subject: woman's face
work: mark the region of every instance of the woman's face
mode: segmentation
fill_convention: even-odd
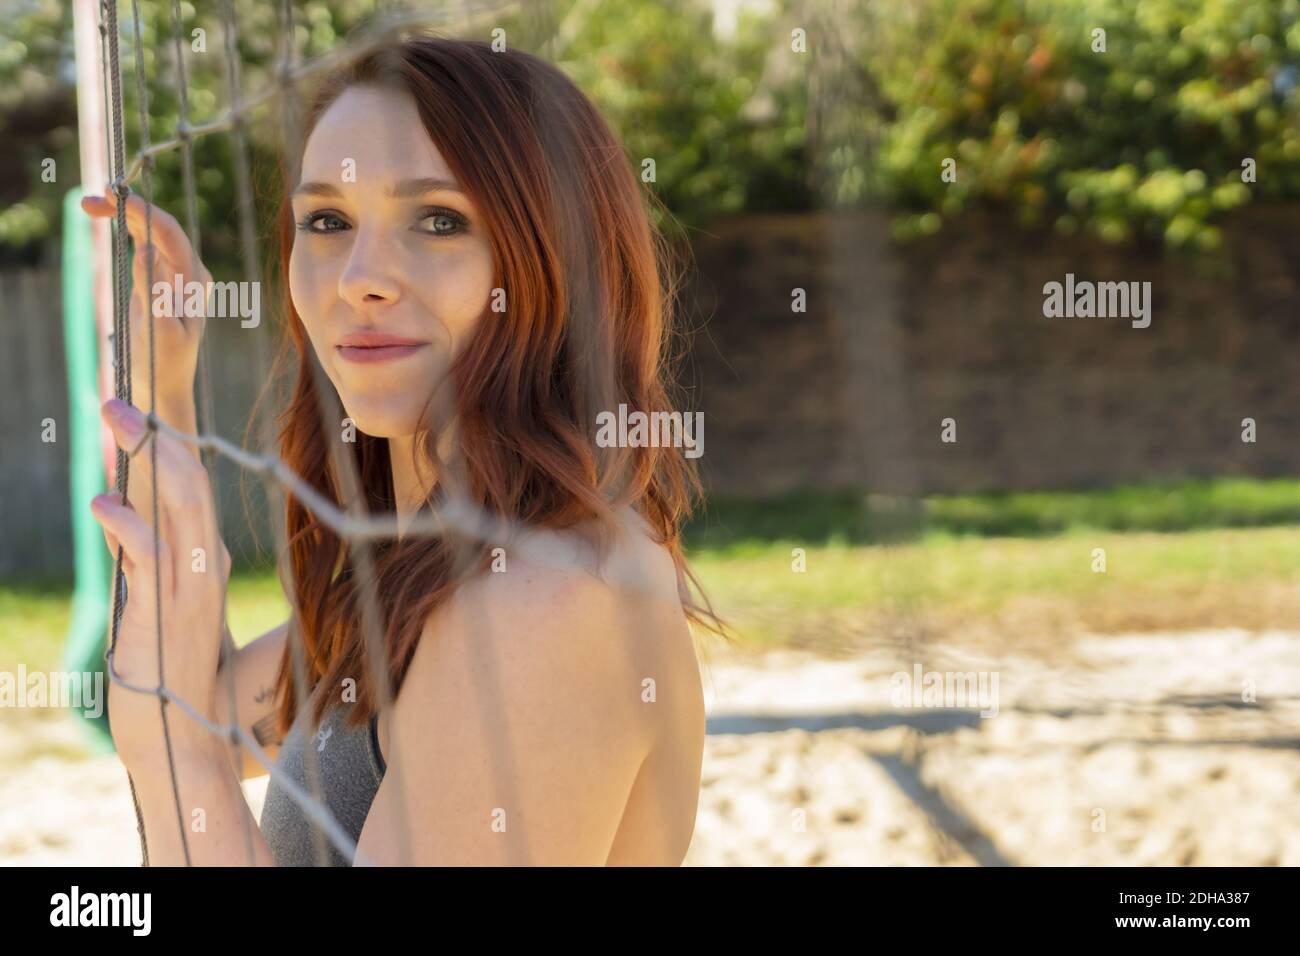
[[[370,85],[347,88],[324,112],[305,145],[300,185],[291,199],[297,229],[290,259],[291,298],[323,368],[337,390],[346,413],[361,432],[381,438],[414,435],[421,414],[487,307],[494,275],[491,247],[479,212],[452,180],[451,172],[425,130],[413,100],[403,93]]]

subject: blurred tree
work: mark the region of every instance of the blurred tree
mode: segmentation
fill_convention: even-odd
[[[58,0],[8,0],[0,6],[0,140],[5,146],[0,152],[0,262],[33,262],[41,252],[40,242],[48,235],[57,217],[64,191],[78,181],[75,104],[70,11]],[[42,183],[44,162],[52,158],[57,185]]]
[[[775,91],[773,115],[742,117],[771,41],[770,26],[763,18],[742,14],[732,42],[722,46],[713,39],[709,3],[697,0],[670,5],[648,0],[562,0],[506,8],[498,20],[511,44],[553,57],[586,89],[625,139],[629,160],[639,170],[645,157],[657,162],[655,190],[684,226],[697,225],[719,213],[776,206],[806,208],[810,200],[800,185],[799,92],[791,86]],[[57,227],[62,192],[77,180],[75,85],[70,11],[60,0],[0,0],[8,9],[0,19],[0,122],[7,134],[8,208],[0,216],[0,256],[32,258]],[[238,268],[231,136],[216,134],[195,139],[196,191],[204,254],[216,273]],[[229,105],[221,2],[196,4],[180,3],[190,123],[200,124],[218,117]],[[151,142],[173,138],[180,110],[171,0],[139,0]],[[296,0],[294,5],[296,56],[309,59],[335,49],[376,14],[376,0]],[[236,0],[243,91],[248,96],[273,84],[280,3]],[[261,195],[274,195],[275,160],[283,130],[270,110],[259,108],[249,116],[254,180]],[[136,94],[132,3],[120,0],[119,14],[124,123],[130,157],[141,144]],[[181,156],[175,149],[158,156],[153,173],[154,199],[184,220]],[[40,160],[57,154],[59,175],[55,184],[40,181]],[[379,10],[419,7],[419,3],[378,0]],[[268,234],[270,203],[262,203],[261,233]]]
[[[1115,243],[1140,235],[1160,238],[1171,247],[1212,251],[1221,241],[1211,217],[1257,198],[1300,198],[1300,92],[1296,87],[1296,67],[1300,62],[1300,0],[1010,0],[855,0],[864,29],[856,34],[856,55],[884,94],[885,109],[873,111],[870,130],[849,163],[870,170],[858,189],[844,189],[841,199],[850,203],[868,196],[898,204],[907,211],[897,222],[900,236],[928,233],[974,204],[1010,205],[1025,223],[1049,222],[1062,232],[1085,232]],[[946,182],[939,176],[945,158],[956,160],[956,182]],[[1243,182],[1243,162],[1254,160],[1257,182]]]
[[[510,43],[557,61],[592,97],[622,138],[635,170],[654,159],[654,191],[681,225],[693,229],[722,213],[886,204],[898,208],[897,236],[925,235],[974,206],[1009,206],[1021,220],[1119,242],[1146,235],[1178,248],[1213,250],[1220,240],[1213,216],[1252,200],[1300,198],[1300,0],[1004,0],[535,0],[500,15]],[[69,6],[61,0],[0,0],[0,170],[0,260],[34,259],[57,229],[61,195],[76,179],[75,91]],[[211,120],[228,106],[221,0],[194,4],[180,3],[191,122]],[[205,252],[216,272],[238,268],[230,136],[209,134],[196,140],[197,195]],[[171,0],[140,0],[152,141],[173,136],[179,110]],[[330,52],[375,14],[376,0],[294,0],[295,43],[301,57]],[[242,87],[248,95],[272,85],[279,2],[232,0],[238,13]],[[282,128],[268,108],[251,114],[252,163],[259,194],[272,195]],[[120,0],[124,111],[130,153],[139,146],[130,1]],[[157,201],[183,216],[180,153],[161,155],[154,176]],[[41,181],[41,162],[56,159],[57,183]],[[1246,159],[1253,160],[1257,182],[1242,182]],[[945,159],[954,161],[955,181],[942,178]],[[1105,30],[1105,51],[1094,50],[1096,30]],[[386,9],[420,4],[377,0]]]
[[[701,225],[717,215],[745,211],[810,208],[813,199],[806,184],[803,148],[803,91],[790,75],[767,69],[769,54],[785,49],[773,17],[742,8],[730,34],[719,38],[714,29],[712,4],[703,2],[656,3],[643,0],[580,0],[570,8],[572,38],[563,32],[551,51],[562,68],[588,93],[615,127],[638,173],[647,159],[654,159],[655,181],[651,187],[679,221],[688,227]]]
[[[63,193],[79,180],[75,71],[70,4],[57,0],[4,0],[0,7],[0,126],[6,144],[4,188],[9,205],[0,215],[0,258],[32,260],[40,254],[46,238],[57,233]],[[229,105],[222,9],[224,0],[203,4],[200,11],[188,0],[179,4],[190,122],[197,125],[218,117]],[[206,135],[195,139],[196,195],[204,252],[215,272],[237,267],[235,194],[231,170],[232,143],[229,135]],[[174,137],[180,109],[171,0],[138,0],[152,143]],[[272,81],[280,4],[256,0],[232,0],[237,12],[243,89],[246,94],[266,88]],[[331,0],[327,2],[294,2],[295,39],[300,55],[314,56],[333,48],[342,36],[374,13],[375,0]],[[124,127],[129,161],[141,144],[134,55],[135,45],[132,2],[119,0],[119,17]],[[175,149],[157,157],[152,179],[155,202],[172,211],[184,222],[181,153]],[[274,174],[280,131],[267,109],[252,113],[250,130],[253,170],[261,179]],[[56,158],[57,177],[53,183],[41,179],[42,159]]]

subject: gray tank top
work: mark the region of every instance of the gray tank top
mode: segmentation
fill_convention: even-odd
[[[310,734],[310,710],[304,707],[287,733],[275,765],[308,795],[316,792],[308,778],[305,748],[311,746],[320,783],[319,796],[343,829],[353,840],[357,840],[386,768],[378,742],[376,717],[360,728],[346,728],[344,719],[351,705],[339,704],[325,717],[320,728]],[[339,850],[301,808],[296,800],[272,778],[267,787],[259,827],[278,866],[351,866],[354,861]]]

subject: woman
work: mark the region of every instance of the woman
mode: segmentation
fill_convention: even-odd
[[[209,719],[244,727],[302,792],[318,771],[322,798],[345,839],[325,839],[291,789],[272,779],[258,829],[237,780],[266,770],[249,755],[235,768],[231,747],[172,706],[164,729],[157,697],[117,690],[109,698],[114,740],[136,788],[151,864],[233,865],[256,864],[577,865],[679,865],[694,832],[705,717],[699,671],[688,622],[718,623],[691,599],[678,531],[699,483],[679,448],[596,446],[596,415],[619,408],[667,411],[665,349],[674,279],[623,150],[585,96],[557,70],[535,57],[470,41],[423,37],[385,46],[328,80],[308,116],[300,164],[281,210],[282,262],[288,286],[286,356],[297,368],[292,398],[281,418],[281,458],[341,509],[391,514],[397,536],[370,543],[368,560],[290,495],[285,583],[295,617],[221,662],[228,558],[213,517],[212,493],[193,447],[162,431],[155,434],[161,553],[155,569],[151,495],[155,476],[144,413],[112,400],[104,417],[132,461],[128,504],[110,493],[92,503],[112,551],[122,545],[129,594],[114,656],[117,673],[132,685],[157,686],[160,672],[154,606],[161,604],[164,683]],[[193,434],[192,384],[203,319],[155,317],[158,419]],[[455,497],[523,528],[502,549],[452,533],[439,537],[407,535],[418,516]],[[172,216],[153,209],[154,277],[210,280]],[[133,311],[133,398],[149,408],[144,256],[136,255]],[[126,218],[138,249],[144,249],[144,203],[130,196]],[[113,215],[112,196],[86,200],[90,215]],[[366,622],[382,632],[382,651],[367,650]],[[296,687],[294,645],[301,640],[303,692]],[[335,844],[355,841],[355,861]]]

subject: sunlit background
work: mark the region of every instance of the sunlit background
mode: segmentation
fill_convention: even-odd
[[[454,4],[428,5],[428,25],[489,40],[490,29],[560,64],[599,105],[667,211],[658,225],[691,253],[696,270],[680,301],[689,343],[678,402],[704,414],[706,503],[688,531],[689,555],[710,599],[743,640],[734,651],[701,634],[710,722],[692,865],[1300,865],[1300,849],[1300,357],[1300,0],[569,0],[525,4],[458,29]],[[62,258],[73,224],[61,209],[78,182],[77,97],[70,8],[57,0],[3,0],[0,4],[0,384],[0,672],[70,667],[77,512],[89,506],[71,495],[69,385]],[[99,729],[60,710],[1,706],[0,711],[0,864],[138,864],[139,852],[126,776]],[[238,565],[229,600],[231,629],[242,644],[286,618],[262,491],[225,461],[217,465],[225,536]],[[244,276],[229,134],[196,140],[197,197],[205,260],[219,281]],[[251,343],[279,329],[208,322],[216,431],[243,441],[258,381]],[[220,3],[181,3],[184,37],[205,30],[206,52],[185,47],[193,124],[229,107]],[[153,142],[171,137],[179,116],[170,1],[140,0]],[[1044,286],[1067,279],[1150,284],[1150,321],[1044,315]],[[371,0],[295,2],[295,51],[303,61],[337,51],[376,14]],[[273,83],[277,4],[237,0],[242,88],[250,95]],[[250,111],[248,132],[260,235],[268,239],[282,129],[267,105]],[[928,700],[905,689],[917,674],[984,680],[993,700]],[[129,1],[121,9],[127,152],[140,143]],[[180,158],[174,151],[158,158],[154,201],[179,215],[184,203]],[[421,3],[387,3],[385,12],[421,11]],[[64,430],[43,441],[46,418]]]

